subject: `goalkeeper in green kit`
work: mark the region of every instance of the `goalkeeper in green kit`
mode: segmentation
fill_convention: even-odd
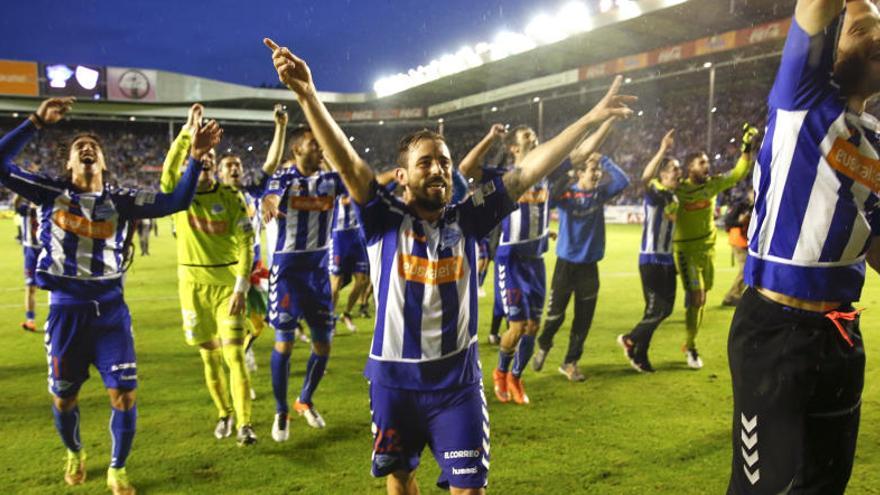
[[[188,209],[173,215],[177,236],[179,292],[185,340],[190,346],[197,347],[202,358],[206,384],[219,416],[214,435],[218,440],[232,435],[233,417],[238,428],[237,439],[240,446],[251,445],[257,441],[251,422],[250,380],[244,363],[244,340],[246,333],[245,307],[253,258],[254,230],[249,217],[245,199],[238,191],[217,181],[214,174],[215,153],[211,149],[199,178],[194,200]],[[179,180],[185,152],[191,140],[193,124],[200,122],[204,109],[199,103],[190,108],[187,123],[172,144],[164,162],[160,186],[163,192],[172,188]],[[229,381],[223,365],[224,361],[229,370]],[[225,156],[218,160],[222,163],[231,157]]]
[[[687,340],[684,348],[689,368],[701,369],[703,364],[695,345],[695,339],[701,325],[707,292],[712,288],[714,276],[714,248],[716,241],[716,227],[714,221],[714,212],[717,195],[733,186],[749,174],[753,165],[753,149],[758,129],[745,123],[741,147],[742,153],[735,167],[727,173],[715,176],[709,176],[709,158],[705,152],[691,153],[685,160],[687,176],[674,192],[679,204],[673,240],[673,248],[676,267],[681,277],[685,294]]]

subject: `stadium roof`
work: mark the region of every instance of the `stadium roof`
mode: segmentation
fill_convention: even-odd
[[[650,12],[636,18],[612,24],[516,55],[449,76],[378,100],[383,103],[400,106],[429,105],[554,73],[732,30],[756,25],[790,16],[794,10],[795,0],[691,0],[675,6]],[[651,4],[650,0],[639,3]]]

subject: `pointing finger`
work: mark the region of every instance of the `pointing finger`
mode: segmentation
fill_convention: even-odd
[[[263,39],[263,41],[264,45],[274,52],[276,50],[279,48],[278,44],[268,37]]]

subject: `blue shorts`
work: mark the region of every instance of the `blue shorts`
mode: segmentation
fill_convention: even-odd
[[[366,250],[366,246],[362,237],[359,229],[349,229],[333,232],[330,250],[330,274],[337,276],[356,273],[368,273],[369,269],[369,263]]]
[[[420,391],[389,388],[372,382],[370,386],[370,394],[374,440],[372,459],[372,475],[376,477],[385,476],[397,471],[411,472],[418,467],[422,450],[428,444],[442,472],[436,484],[442,488],[481,488],[486,486],[488,480],[489,460],[489,419],[481,383],[443,391]]]
[[[40,252],[40,248],[35,248],[26,246],[23,248],[24,252],[24,273],[25,285],[29,286],[36,285],[35,279],[35,275],[37,264],[37,260]]]
[[[50,392],[60,398],[75,396],[84,382],[89,378],[89,365],[93,364],[100,374],[106,388],[129,390],[137,388],[137,369],[130,313],[126,304],[121,298],[106,302],[91,302],[67,304],[50,304],[46,325],[45,340],[49,368],[48,379]]]
[[[527,320],[540,321],[544,305],[546,289],[546,276],[543,258],[527,258],[516,256],[496,257],[495,261],[497,269],[497,286],[500,290],[505,314],[509,322],[514,322]]]
[[[276,263],[270,268],[269,287],[269,323],[276,331],[276,342],[293,342],[297,321],[304,318],[310,329],[312,341],[329,344],[335,324],[334,320],[331,289],[326,265],[306,266],[299,264],[277,263],[281,257],[275,256]]]

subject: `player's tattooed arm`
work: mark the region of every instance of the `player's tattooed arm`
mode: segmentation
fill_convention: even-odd
[[[286,47],[279,47],[272,39],[265,38],[264,43],[272,52],[272,59],[280,81],[294,92],[313,133],[321,146],[328,161],[340,175],[352,198],[359,204],[366,204],[371,198],[373,193],[372,184],[375,178],[372,168],[358,155],[345,134],[333,118],[319,97],[309,68],[305,61],[295,55]]]
[[[617,76],[605,96],[589,111],[553,138],[543,143],[528,153],[521,163],[502,178],[511,198],[515,200],[524,192],[558,167],[562,162],[584,138],[587,133],[613,118],[629,118],[633,112],[627,105],[637,100],[636,96],[620,95],[619,91],[622,84],[622,76]]]
[[[798,25],[810,36],[820,33],[833,22],[836,20],[847,2],[847,0],[798,0],[795,9],[795,19]],[[856,4],[861,2],[851,2]]]
[[[523,178],[523,170],[519,167],[514,167],[513,169],[505,173],[502,177],[503,183],[510,199],[515,202],[532,186],[526,183]]]
[[[485,161],[485,156],[492,147],[495,142],[503,139],[506,133],[505,127],[501,124],[497,123],[492,125],[489,131],[479,143],[472,148],[459,164],[459,171],[467,178],[473,179],[478,182],[482,179],[482,166]]]
[[[274,108],[274,119],[275,125],[273,139],[270,145],[265,162],[262,168],[263,173],[267,176],[273,175],[280,164],[282,160],[288,121],[288,115],[283,105],[277,103]]]

